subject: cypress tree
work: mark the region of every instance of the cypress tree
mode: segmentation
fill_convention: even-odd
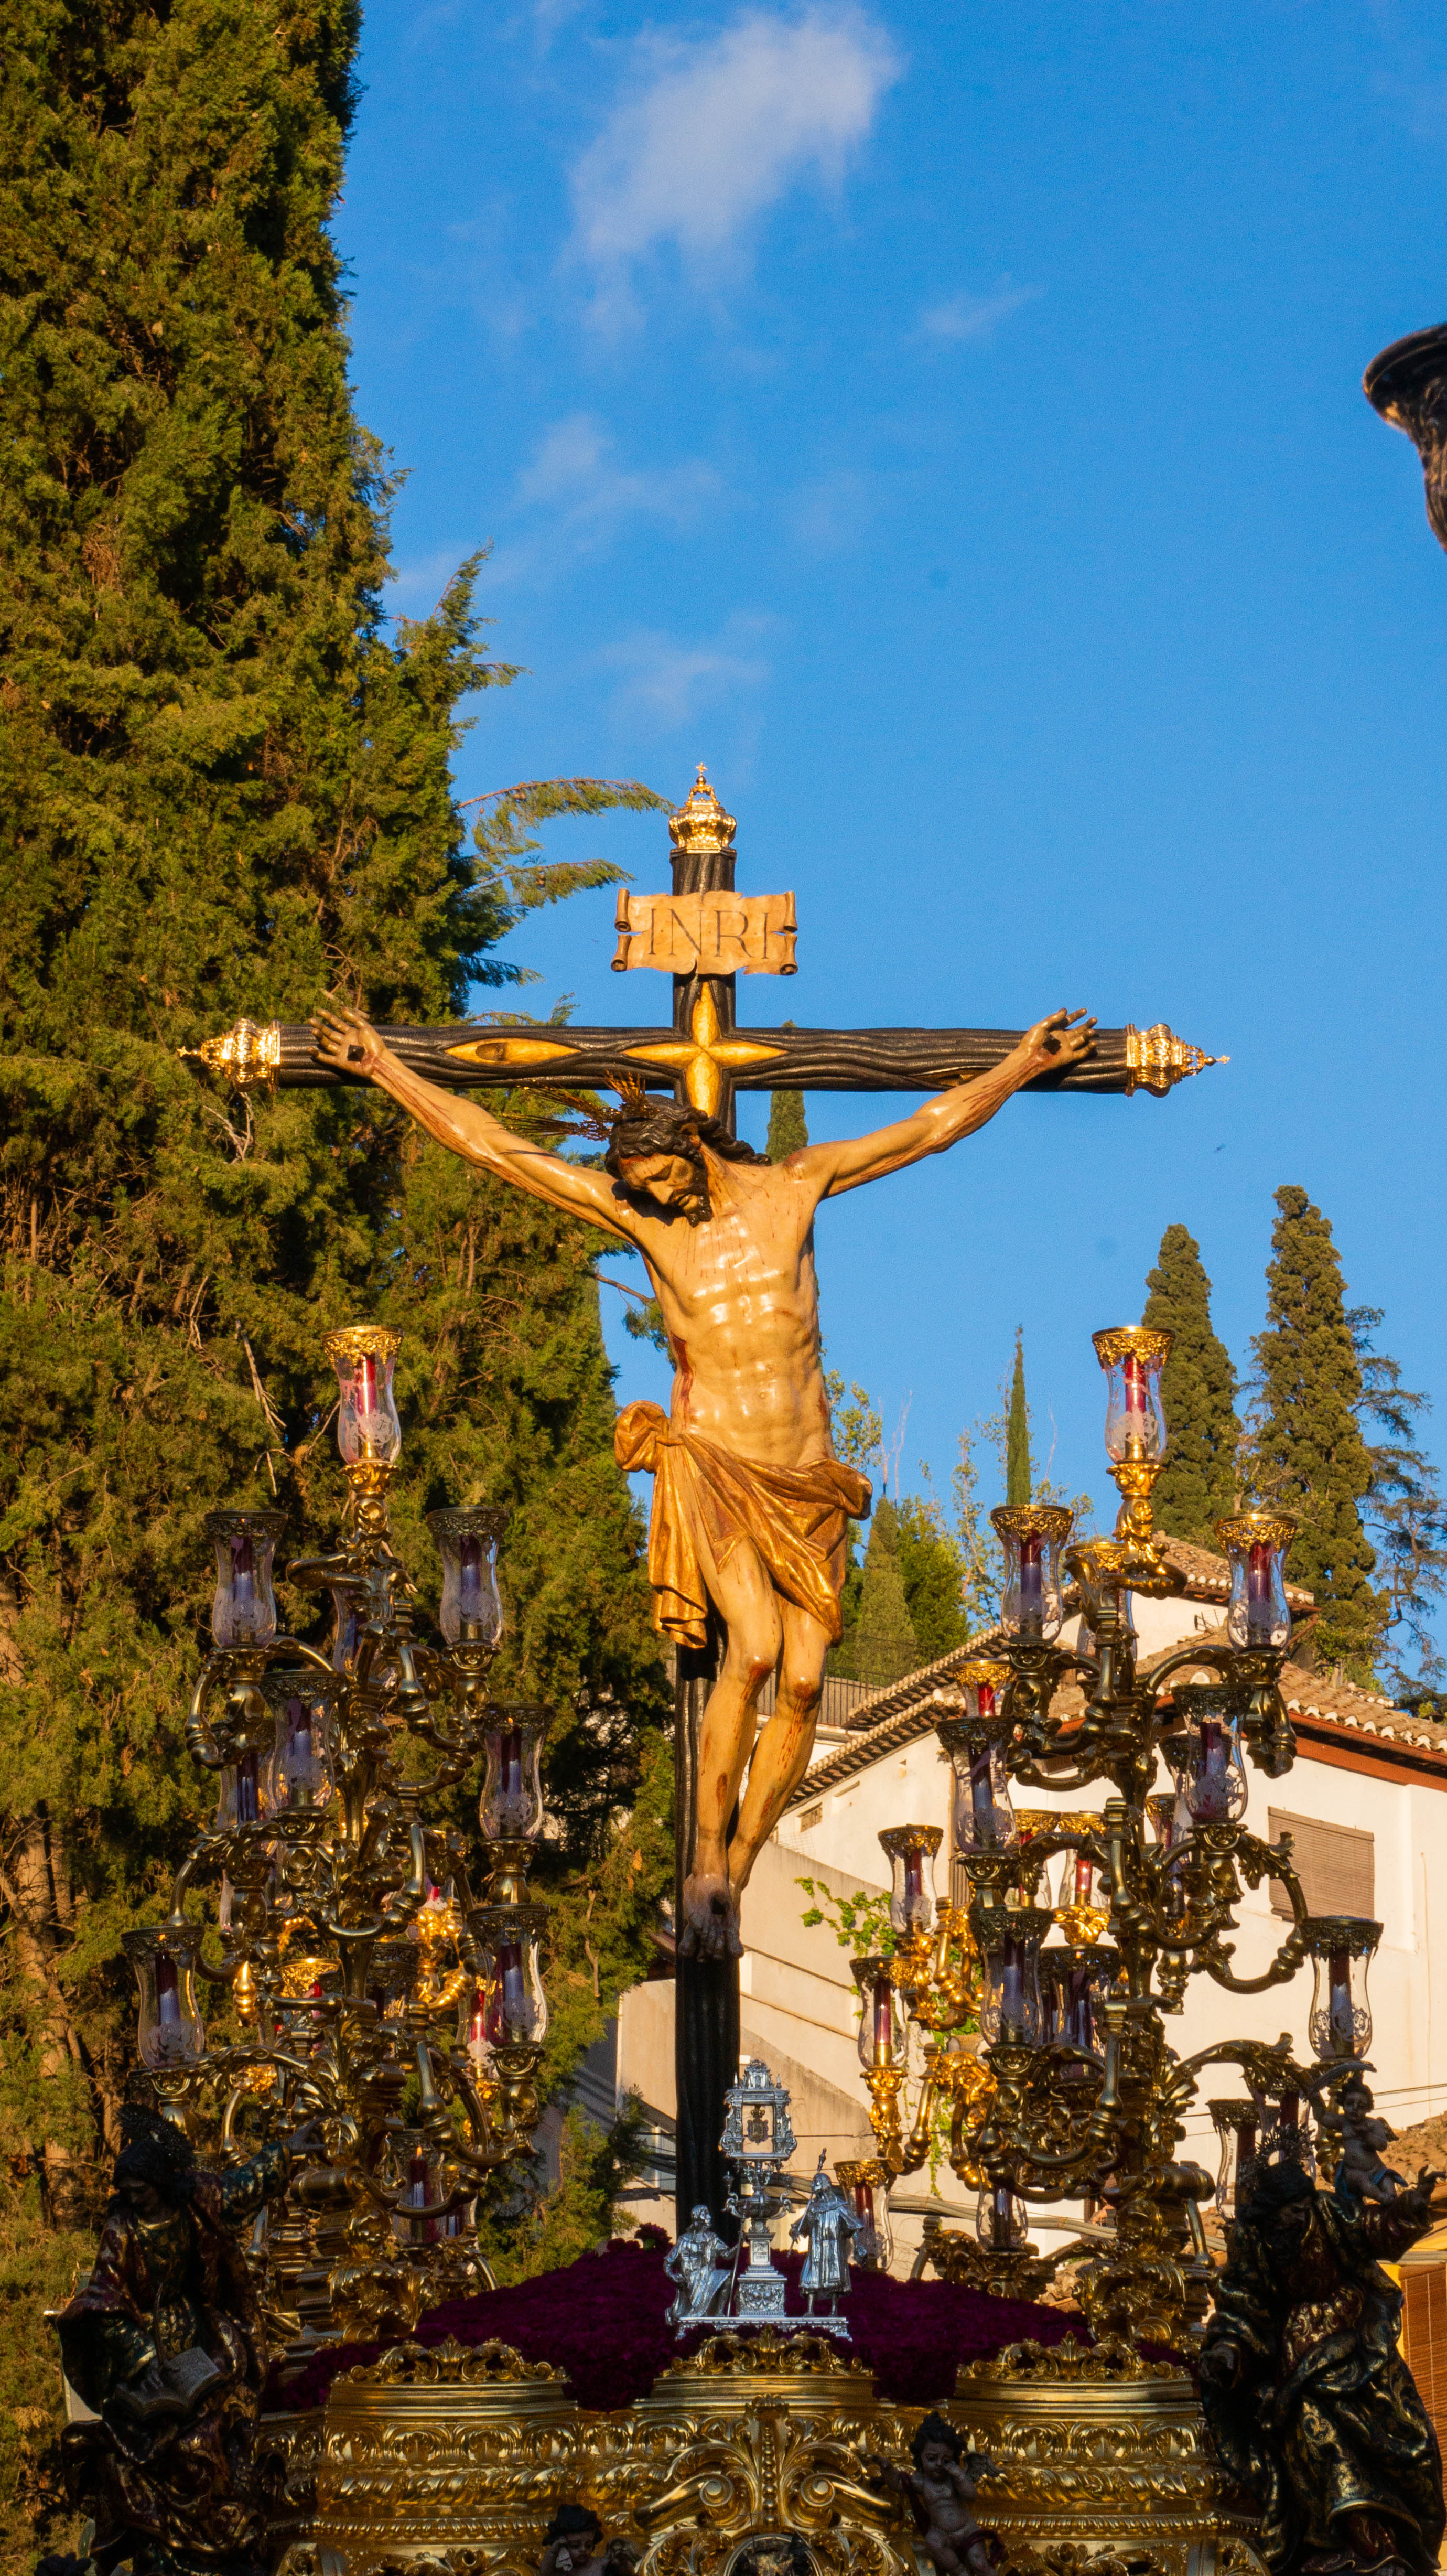
[[[849,1642],[849,1669],[854,1677],[872,1686],[885,1686],[918,1667],[924,1661],[909,1613],[901,1570],[898,1512],[886,1496],[874,1504],[869,1539],[863,1563],[858,1613]]]
[[[937,1502],[911,1494],[898,1507],[898,1556],[905,1601],[922,1663],[932,1662],[964,1643],[971,1629],[964,1602],[966,1569],[962,1547],[949,1530]]]
[[[1006,1426],[1006,1501],[1008,1505],[1028,1505],[1034,1496],[1029,1434],[1029,1417],[1023,1365],[1023,1329],[1018,1326]]]
[[[772,1163],[779,1163],[791,1153],[806,1146],[809,1141],[803,1093],[797,1089],[772,1092],[767,1143],[767,1158]],[[791,1020],[781,1023],[786,1028],[795,1026]]]
[[[1361,1366],[1346,1308],[1340,1265],[1329,1224],[1300,1187],[1284,1186],[1274,1194],[1278,1211],[1267,1278],[1267,1324],[1253,1346],[1259,1373],[1259,1424],[1252,1450],[1253,1481],[1261,1498],[1296,1516],[1299,1525],[1288,1565],[1292,1577],[1312,1590],[1323,1613],[1316,1631],[1317,1656],[1369,1682],[1382,1623],[1382,1604],[1370,1581],[1376,1562],[1360,1509],[1373,1488],[1373,1464],[1358,1420],[1364,1392]]]
[[[1211,1327],[1210,1288],[1197,1244],[1183,1224],[1172,1224],[1162,1234],[1157,1266],[1147,1274],[1148,1295],[1141,1322],[1171,1332],[1175,1338],[1162,1378],[1162,1397],[1169,1437],[1166,1461],[1152,1493],[1156,1519],[1164,1534],[1215,1549],[1214,1522],[1233,1508],[1240,1427],[1234,1408],[1235,1377],[1229,1354]]]
[[[635,1514],[611,1458],[612,1390],[599,1330],[592,1238],[425,1144],[379,1093],[325,1091],[238,1103],[196,1081],[177,1052],[240,1015],[296,1019],[338,989],[380,1018],[441,1020],[516,976],[490,953],[524,909],[616,872],[534,866],[529,822],[649,794],[563,781],[490,807],[469,852],[449,779],[465,697],[514,676],[481,650],[465,566],[428,620],[383,627],[389,479],[349,403],[340,267],[327,231],[353,98],[354,2],[111,1],[5,0],[1,421],[9,470],[0,489],[0,1097],[0,1742],[5,1830],[0,1868],[0,2283],[13,2330],[0,2363],[0,2497],[17,2488],[16,2411],[53,2414],[54,2356],[35,2309],[68,2293],[104,2192],[135,2020],[118,1934],[158,1914],[201,1807],[182,1727],[210,1598],[202,1515],[216,1501],[279,1504],[296,1540],[335,1528],[344,1489],[326,1421],[322,1330],[370,1315],[402,1326],[399,1545],[427,1587],[438,1580],[421,1513],[446,1498],[511,1504],[505,1672],[571,1711],[552,1756],[557,1879],[611,1901],[612,1821],[644,1764],[659,1808],[667,1793],[638,1733],[663,1707]],[[600,1984],[561,1928],[563,1974],[588,1988],[583,2045],[629,1967],[668,1839],[659,1829],[617,1900]]]

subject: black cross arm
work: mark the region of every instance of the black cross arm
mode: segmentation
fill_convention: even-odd
[[[472,1021],[431,1028],[381,1027],[377,1033],[408,1067],[439,1086],[461,1090],[519,1085],[547,1089],[592,1088],[626,1070],[650,1088],[684,1094],[686,1073],[701,1048],[682,1030],[656,1027],[609,1027]],[[985,1029],[817,1029],[785,1026],[727,1028],[707,1046],[726,1086],[756,1091],[933,1092],[991,1068],[1009,1053],[1023,1032]],[[1037,1076],[1028,1090],[1129,1094],[1142,1087],[1161,1095],[1176,1082],[1216,1060],[1157,1026],[1100,1029],[1090,1057],[1056,1075]],[[193,1052],[242,1087],[262,1081],[293,1089],[357,1080],[315,1060],[310,1025],[242,1023]]]

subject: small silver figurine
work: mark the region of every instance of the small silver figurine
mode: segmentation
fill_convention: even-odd
[[[679,2285],[667,2318],[677,2333],[711,2314],[720,2292],[729,2280],[733,2266],[733,2254],[713,2230],[707,2205],[697,2204],[688,2227],[664,2260],[665,2273]]]
[[[822,2149],[807,2204],[789,2230],[791,2242],[803,2236],[808,2247],[799,2285],[807,2297],[809,2317],[817,2323],[833,2325],[838,2318],[838,2299],[848,2291],[850,2279],[850,2237],[860,2255],[865,2251],[864,2241],[870,2231],[826,2172],[826,2151]],[[815,2301],[822,2296],[830,2301],[827,2318],[816,2318]]]

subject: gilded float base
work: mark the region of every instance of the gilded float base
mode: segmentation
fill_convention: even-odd
[[[931,2576],[896,2502],[867,2484],[864,2451],[907,2463],[909,2439],[925,2410],[878,2400],[870,2375],[815,2335],[766,2332],[749,2341],[720,2336],[666,2370],[647,2397],[614,2414],[579,2411],[561,2378],[497,2345],[476,2349],[403,2347],[333,2387],[319,2449],[315,2532],[286,2547],[281,2576],[535,2576],[547,2522],[560,2501],[586,2501],[641,2553],[640,2576],[738,2576],[746,2547],[765,2534],[800,2534],[817,2576]],[[1226,2490],[1212,2462],[1191,2382],[1173,2373],[1086,2378],[1097,2357],[1080,2355],[1046,2378],[1049,2359],[1024,2346],[1016,2378],[990,2364],[962,2376],[956,2398],[940,2409],[999,2464],[1000,2477],[980,2479],[978,2513],[1005,2541],[1004,2576],[1261,2576],[1249,2508]]]

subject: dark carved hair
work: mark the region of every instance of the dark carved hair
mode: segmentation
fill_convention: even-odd
[[[963,2437],[950,2423],[935,2411],[925,2415],[911,2440],[911,2453],[918,2468],[924,2447],[937,2445],[948,2450],[952,2458],[959,2460],[965,2448]]]
[[[1316,2188],[1312,2179],[1294,2157],[1258,2165],[1252,2177],[1244,2205],[1238,2205],[1237,2222],[1257,2231],[1270,2243],[1277,2236],[1283,2214],[1301,2202],[1315,2200]]]
[[[148,2106],[127,2102],[121,2110],[122,2145],[114,2167],[113,2185],[116,2189],[128,2182],[149,2183],[173,2203],[188,2199],[196,2169],[194,2153],[188,2139],[176,2125]]]
[[[610,1140],[603,1159],[605,1170],[626,1185],[621,1165],[627,1160],[663,1155],[680,1156],[695,1169],[704,1215],[710,1214],[705,1167],[700,1149],[705,1146],[722,1160],[740,1164],[762,1164],[768,1160],[751,1146],[732,1136],[720,1122],[689,1105],[626,1094],[610,1125]]]
[[[563,2504],[557,2508],[545,2533],[545,2547],[561,2541],[587,2538],[595,2541],[602,2538],[602,2525],[597,2515],[589,2507],[573,2504]]]

